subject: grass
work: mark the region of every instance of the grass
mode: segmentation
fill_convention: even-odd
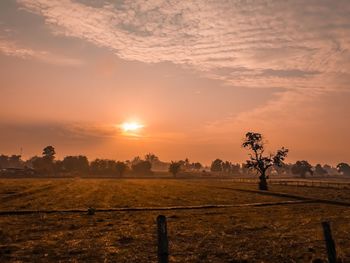
[[[331,220],[339,254],[344,260],[350,261],[350,208],[323,204],[296,204],[276,206],[194,210],[162,211],[168,218],[171,262],[308,262],[316,258],[326,259],[326,253],[322,235],[321,220]],[[155,221],[159,211],[98,213],[91,216],[86,213],[78,214],[41,214],[9,216],[0,216],[0,262],[15,261],[48,262],[56,261],[69,262],[156,262],[156,230]],[[128,207],[165,206],[217,204],[237,204],[283,201],[287,198],[240,192],[221,187],[255,189],[256,185],[247,185],[217,180],[175,180],[90,179],[0,179],[0,210],[35,209],[55,209]],[[281,186],[273,185],[270,190],[330,199],[350,200],[350,193],[343,190]]]

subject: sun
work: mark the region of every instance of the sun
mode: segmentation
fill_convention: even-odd
[[[139,130],[145,126],[141,124],[136,122],[125,122],[120,125],[121,129],[125,132],[135,132]]]

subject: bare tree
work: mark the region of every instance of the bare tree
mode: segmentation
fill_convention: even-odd
[[[256,170],[260,174],[259,179],[259,190],[268,190],[267,179],[268,179],[266,172],[272,165],[281,166],[289,151],[283,147],[274,154],[270,154],[266,156],[263,155],[265,151],[265,144],[262,135],[259,133],[250,132],[246,133],[244,141],[242,145],[245,148],[252,151],[249,155],[250,159],[246,161],[247,168],[252,168]]]

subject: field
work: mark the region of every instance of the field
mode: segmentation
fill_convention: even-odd
[[[245,191],[257,187],[251,184],[236,183],[226,180],[211,180],[203,179],[183,180],[161,179],[4,179],[0,180],[0,211],[31,210],[58,210],[62,212],[25,214],[21,215],[5,214],[0,215],[0,262],[97,262],[156,262],[157,258],[155,218],[160,214],[167,215],[170,246],[170,262],[310,262],[317,258],[326,259],[326,251],[322,233],[321,222],[326,220],[331,222],[339,256],[346,262],[350,262],[350,209],[346,206],[322,203],[272,204],[276,202],[293,201],[297,199]],[[280,192],[309,197],[350,202],[350,190],[272,185],[271,192]],[[97,209],[144,207],[198,206],[209,204],[237,205],[237,207],[167,210],[96,212],[93,216],[84,212],[71,213],[64,210],[77,209],[87,210],[89,206]],[[238,204],[271,203],[267,206],[238,206]]]

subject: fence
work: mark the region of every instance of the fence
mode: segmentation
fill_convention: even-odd
[[[167,221],[165,215],[159,215],[157,218],[157,233],[158,263],[169,263],[169,244],[167,232]],[[342,262],[337,256],[336,248],[334,240],[332,236],[331,227],[329,222],[322,222],[321,225],[322,225],[325,244],[327,252],[328,259],[328,263],[337,263]]]
[[[303,179],[305,180],[297,179],[269,179],[268,182],[269,184],[273,184],[289,186],[295,186],[316,187],[327,188],[344,189],[350,189],[350,182],[336,182],[317,180],[311,180]],[[248,183],[258,183],[258,179],[252,178],[236,178],[232,179],[228,179],[233,182]]]

